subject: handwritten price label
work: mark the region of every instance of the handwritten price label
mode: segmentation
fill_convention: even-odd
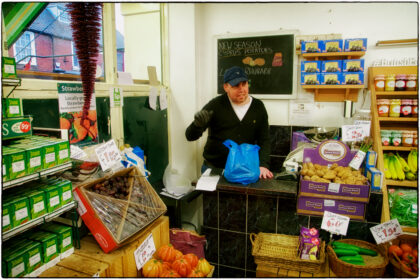
[[[137,270],[140,270],[149,259],[151,259],[151,258],[153,254],[156,250],[152,234],[150,234],[146,239],[134,252],[134,256],[137,268]]]
[[[324,211],[324,214],[322,222],[321,228],[334,234],[346,235],[349,222],[350,218],[348,217],[333,213],[334,212]]]
[[[402,230],[399,223],[397,219],[394,219],[378,225],[370,228],[370,229],[375,240],[377,244],[379,244],[393,240],[401,234],[402,234]]]
[[[111,140],[107,142],[95,149],[96,154],[100,163],[102,170],[105,171],[111,168],[112,166],[121,161],[122,158],[120,152],[117,147],[114,140],[112,138]]]

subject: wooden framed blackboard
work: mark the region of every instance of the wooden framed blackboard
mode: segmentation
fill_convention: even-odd
[[[295,49],[295,36],[298,31],[278,31],[280,32],[245,34],[236,34],[216,37],[217,45],[217,91],[219,94],[224,93],[223,84],[223,77],[226,70],[233,66],[238,66],[243,67],[249,78],[249,93],[263,99],[292,99],[296,98],[296,73],[297,57]]]

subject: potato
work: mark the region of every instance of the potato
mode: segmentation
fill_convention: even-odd
[[[305,176],[307,174],[308,170],[307,168],[303,168],[301,171],[301,175]]]
[[[329,183],[330,183],[330,180],[328,180],[324,178],[320,178],[318,181],[318,182]]]
[[[311,177],[315,175],[315,171],[311,169],[308,170],[306,175],[310,176]]]
[[[347,177],[349,178],[345,179],[345,183],[348,184],[354,184],[355,182],[354,177]]]
[[[311,177],[307,175],[306,176],[305,175],[303,179],[306,180],[311,180]]]
[[[315,169],[319,170],[323,167],[322,166],[318,164],[314,164]]]
[[[316,171],[316,175],[320,176],[318,177],[323,177],[325,173],[323,170],[319,169],[317,170]]]
[[[334,171],[330,170],[328,171],[324,174],[323,178],[329,180],[334,180],[336,177],[336,175]]]
[[[315,168],[313,164],[311,163],[313,162],[308,162],[308,166],[310,170],[314,169]]]
[[[321,178],[317,175],[313,175],[312,177],[311,175],[311,179],[312,181],[316,181]]]
[[[339,167],[337,163],[335,163],[331,165],[330,170],[334,170]]]

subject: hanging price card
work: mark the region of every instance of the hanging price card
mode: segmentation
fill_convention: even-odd
[[[400,235],[401,233],[402,235],[402,230],[399,223],[397,219],[394,219],[378,225],[370,228],[372,234],[377,244],[380,244],[394,239]]]
[[[322,221],[321,228],[334,234],[346,235],[349,222],[350,218],[348,217],[333,213],[334,212],[324,211],[323,219]]]
[[[111,140],[107,142],[95,149],[96,154],[100,163],[102,170],[105,171],[112,167],[114,165],[120,162],[122,159],[120,152],[117,147],[114,140],[112,138]]]
[[[151,258],[153,254],[156,250],[152,234],[150,234],[146,239],[134,252],[134,256],[137,268],[139,270],[143,267],[146,262]]]

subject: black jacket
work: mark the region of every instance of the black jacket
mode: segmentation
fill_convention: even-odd
[[[223,143],[225,140],[230,139],[234,141],[238,144],[246,143],[259,145],[261,149],[259,150],[260,166],[269,167],[270,142],[269,135],[268,114],[262,101],[253,97],[250,107],[242,120],[239,120],[231,105],[226,93],[216,97],[206,104],[203,108],[209,111],[213,111],[212,117],[208,125],[208,138],[204,148],[203,157],[211,164],[219,168],[224,168],[226,163],[227,157],[229,150]],[[188,141],[194,141],[201,137],[206,128],[200,128],[191,123],[187,129],[185,134]]]

